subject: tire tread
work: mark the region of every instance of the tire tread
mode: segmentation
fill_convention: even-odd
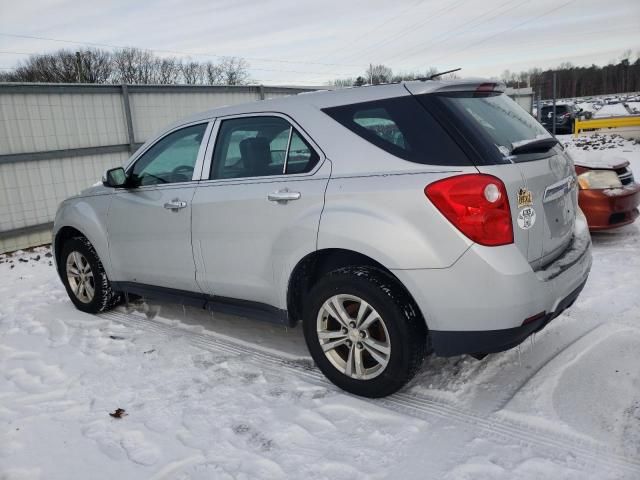
[[[395,392],[411,380],[419,370],[428,351],[428,332],[424,321],[415,303],[394,277],[382,270],[369,266],[345,266],[327,273],[311,290],[309,299],[312,304],[317,303],[314,297],[320,294],[330,284],[356,278],[372,287],[391,303],[390,307],[396,309],[402,322],[405,332],[405,343],[402,347],[406,356],[405,366],[402,371],[394,372],[394,376],[377,377],[371,380],[363,381],[351,379],[336,370],[327,372],[325,367],[316,361],[318,365],[332,381],[342,388],[355,394],[370,397],[382,397]],[[305,330],[305,338],[312,354],[315,349],[313,343],[316,339],[310,338],[315,327],[315,318],[317,312],[308,310],[304,312],[304,320],[309,323],[303,326]]]

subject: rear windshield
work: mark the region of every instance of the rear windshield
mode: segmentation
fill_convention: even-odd
[[[443,93],[421,95],[417,97],[430,111],[438,111],[447,122],[466,140],[472,145],[478,156],[473,160],[480,164],[494,164],[529,161],[540,158],[541,154],[522,154],[511,157],[512,148],[537,139],[551,136],[537,120],[506,95],[496,92],[450,92]],[[555,153],[551,151],[541,155],[546,156]]]
[[[422,164],[456,166],[472,165],[467,156],[430,113],[412,96],[404,96],[374,101],[345,105],[323,109],[325,113],[363,139],[402,159]]]

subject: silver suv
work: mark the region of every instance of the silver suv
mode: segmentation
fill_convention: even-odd
[[[58,271],[73,303],[82,311],[96,313],[115,306],[124,293],[150,298],[163,298],[220,312],[250,316],[292,326],[301,321],[309,351],[319,368],[340,388],[370,398],[391,394],[410,380],[427,354],[449,356],[467,353],[477,356],[512,348],[543,327],[575,301],[586,281],[591,264],[590,239],[586,223],[578,207],[574,165],[560,145],[536,120],[505,95],[501,84],[473,81],[420,81],[306,94],[275,100],[216,109],[179,122],[142,146],[123,167],[107,170],[103,183],[63,202],[56,215],[53,241]]]

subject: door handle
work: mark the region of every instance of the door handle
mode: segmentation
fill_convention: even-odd
[[[176,211],[187,207],[187,202],[183,201],[181,201],[178,199],[174,199],[170,202],[168,202],[164,204],[164,209],[169,209],[173,211]]]
[[[274,202],[285,203],[293,200],[297,200],[301,198],[301,192],[291,191],[287,189],[274,192],[268,194],[267,199]]]

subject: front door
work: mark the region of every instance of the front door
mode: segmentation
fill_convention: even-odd
[[[286,118],[275,116],[249,116],[222,120],[217,133],[210,176],[198,186],[193,202],[193,238],[194,254],[198,268],[197,277],[202,288],[212,295],[262,303],[284,309],[280,293],[293,259],[299,259],[316,248],[317,231],[324,202],[324,194],[330,174],[330,163],[325,161],[307,139]]]
[[[142,154],[129,169],[129,187],[115,191],[108,215],[107,228],[111,261],[116,281],[125,281],[189,291],[199,292],[195,277],[195,269],[191,241],[191,203],[195,192],[194,169],[202,155],[201,148],[208,124],[201,123],[174,130],[162,138]],[[195,178],[201,174],[197,170]]]

